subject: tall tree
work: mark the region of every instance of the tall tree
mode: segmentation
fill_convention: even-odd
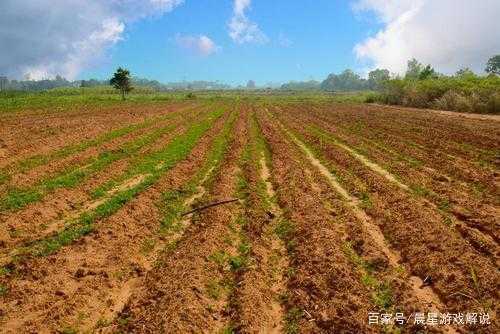
[[[247,83],[246,88],[249,89],[254,89],[256,88],[256,84],[255,81],[251,80],[250,79]]]
[[[423,65],[414,58],[407,62],[407,69],[406,73],[405,78],[410,79],[419,79],[421,73],[423,69]]]
[[[455,74],[456,77],[463,78],[474,77],[476,76],[474,72],[469,68],[468,67],[464,67],[464,68],[459,69]]]
[[[330,74],[321,84],[321,89],[328,91],[353,91],[362,90],[366,88],[367,81],[351,70],[346,68],[342,73],[338,74]]]
[[[372,89],[376,90],[382,88],[382,84],[386,81],[390,79],[390,75],[389,70],[385,69],[376,69],[374,70],[369,72],[368,77],[368,85],[370,89]]]
[[[422,70],[419,75],[419,80],[423,80],[433,78],[437,78],[437,74],[431,65],[426,65]]]
[[[131,86],[130,71],[119,67],[110,81],[110,85],[112,85],[115,89],[120,90],[122,97],[123,100],[125,100],[125,94],[129,92],[134,88]]]
[[[500,75],[500,55],[495,55],[488,60],[485,70],[486,72],[491,74]]]

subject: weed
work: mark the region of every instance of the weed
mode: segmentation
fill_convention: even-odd
[[[410,184],[410,189],[414,195],[415,194],[416,196],[425,197],[426,197],[430,195],[430,191],[424,187],[419,185],[413,184],[411,186]]]
[[[74,328],[70,327],[66,327],[59,331],[62,334],[77,334],[78,332],[78,330]]]
[[[150,239],[145,239],[142,243],[140,252],[145,255],[149,254],[150,252],[154,250],[156,243],[157,242],[153,239],[149,238]]]
[[[234,256],[230,257],[229,261],[229,265],[230,265],[232,271],[237,271],[241,269],[245,266],[246,262],[246,258],[240,255],[236,256]]]
[[[362,257],[357,254],[349,243],[344,243],[343,248],[344,252],[351,261],[359,267],[362,271],[361,279],[361,283],[371,290],[374,290],[372,294],[372,298],[375,305],[382,309],[386,310],[392,306],[393,302],[393,296],[390,284],[386,282],[380,282],[371,274],[374,270],[373,265],[364,260]]]
[[[215,300],[218,300],[220,297],[222,293],[222,289],[219,283],[215,280],[210,280],[206,285],[206,291],[209,297]]]
[[[229,256],[225,251],[217,251],[209,255],[208,259],[214,262],[220,266],[222,267],[225,263]]]
[[[450,216],[446,215],[443,215],[443,223],[448,226],[452,226],[453,224],[453,222]]]
[[[285,272],[285,276],[289,279],[292,279],[296,274],[296,269],[293,267],[287,267]]]
[[[475,289],[479,297],[481,295],[480,292],[480,287],[479,280],[475,271],[473,267],[471,265],[469,269],[470,271],[471,279],[473,283]]]
[[[233,326],[232,325],[228,325],[224,327],[219,333],[220,334],[235,334],[236,332]]]
[[[10,268],[6,267],[0,267],[0,277],[2,276],[6,276],[10,274],[13,271]]]
[[[439,210],[446,212],[449,212],[450,208],[450,203],[448,199],[442,199],[438,205]]]
[[[373,203],[372,202],[369,194],[365,192],[362,192],[360,200],[361,200],[360,207],[364,209],[369,209],[373,207]]]
[[[285,318],[285,327],[284,329],[286,334],[295,334],[299,332],[299,322],[300,320],[303,316],[303,311],[297,307],[293,307],[286,313]]]
[[[294,227],[292,223],[288,220],[282,217],[276,225],[274,231],[279,238],[285,241],[287,241],[293,233],[294,231]]]
[[[1,284],[0,285],[0,296],[3,296],[7,294],[8,292],[8,288],[5,286]]]
[[[387,283],[383,283],[378,285],[377,289],[374,293],[373,296],[375,305],[376,305],[380,308],[385,310],[389,309],[392,305],[393,304],[393,300],[392,291],[390,285]]]
[[[130,318],[126,317],[125,318],[119,317],[117,320],[119,326],[121,327],[125,327],[129,324],[130,320]]]
[[[104,318],[99,318],[97,322],[95,327],[97,328],[101,328],[109,326],[111,323],[111,321]]]

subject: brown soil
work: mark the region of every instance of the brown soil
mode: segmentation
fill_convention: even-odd
[[[60,229],[73,217],[77,216],[84,211],[98,206],[103,200],[102,198],[96,200],[91,198],[91,192],[99,186],[109,180],[122,174],[130,163],[130,159],[122,159],[113,163],[81,184],[77,189],[60,189],[46,196],[42,201],[31,204],[21,211],[10,214],[6,213],[0,214],[4,219],[5,224],[0,225],[0,240],[6,246],[5,250],[0,250],[1,257],[5,257],[7,250],[11,251],[14,247],[32,242],[51,234]],[[176,126],[174,130],[158,139],[156,143],[142,149],[139,154],[146,154],[165,146],[177,135],[184,131],[186,122],[191,122],[194,118],[190,116],[182,119],[168,122]],[[120,189],[129,188],[144,176],[139,175],[123,182],[108,192],[104,199]],[[199,118],[197,114],[193,114],[195,120]]]
[[[229,324],[230,315],[226,312],[229,296],[233,283],[227,267],[210,259],[216,252],[230,254],[234,253],[234,247],[224,241],[224,236],[230,233],[229,226],[236,221],[239,211],[237,203],[218,206],[201,212],[189,226],[181,239],[176,242],[159,258],[157,268],[148,274],[142,287],[136,291],[120,317],[128,319],[127,324],[121,327],[127,332],[153,333],[159,331],[166,333],[207,332],[217,332]],[[212,202],[233,197],[235,192],[236,178],[239,171],[237,161],[247,140],[244,121],[246,117],[240,116],[235,128],[234,140],[221,168],[214,181],[214,186],[207,197],[207,201]]]
[[[121,177],[134,163],[134,157],[117,160],[72,189],[59,189],[18,212],[3,212],[0,217],[0,333],[230,333],[499,333],[498,312],[499,303],[500,225],[499,171],[500,125],[497,119],[381,106],[273,101],[206,102],[201,101],[84,109],[62,112],[31,112],[0,115],[0,164],[14,178],[0,186],[0,197],[9,185],[31,185],[70,166],[84,167],[89,159],[170,123],[176,127],[139,151],[139,157],[160,149],[217,105],[227,110],[202,137],[190,154],[110,217],[96,221],[91,232],[48,256],[12,258],[18,248],[60,231],[72,217],[97,206],[103,199],[93,199],[91,193],[102,184]],[[170,113],[182,113],[181,117],[162,121],[105,143],[20,173],[16,162],[39,153],[46,154],[115,129]],[[417,312],[489,314],[490,325],[452,325],[413,324]],[[231,116],[236,116],[223,159],[211,169],[205,162]],[[213,207],[178,218],[172,226],[164,225],[173,204],[180,212],[234,197],[239,201]],[[368,322],[369,312],[405,314],[406,325],[373,325]],[[135,175],[119,182],[102,198],[140,183],[148,175]],[[180,208],[168,201],[178,193]]]
[[[105,107],[101,108],[85,107],[81,109],[64,112],[54,111],[43,112],[7,114],[0,116],[0,138],[2,138],[2,147],[6,153],[6,159],[0,160],[0,168],[35,154],[44,154],[67,145],[78,143],[86,139],[90,139],[100,134],[129,125],[142,122],[148,118],[159,115],[165,114],[188,105],[187,103],[165,105],[159,104],[146,105],[139,109],[133,105]]]
[[[46,257],[29,259],[17,264],[15,270],[1,283],[8,287],[9,294],[2,296],[2,326],[6,332],[54,332],[66,328],[91,329],[110,320],[120,312],[133,290],[142,280],[146,272],[152,269],[157,255],[156,249],[165,243],[158,231],[161,214],[155,205],[161,198],[162,191],[178,188],[188,179],[203,159],[205,151],[221,128],[225,118],[219,121],[199,143],[187,160],[180,163],[164,176],[160,181],[126,205],[113,216],[98,223],[94,232],[71,245],[63,248],[56,254]],[[155,245],[153,250],[149,249],[149,245]]]

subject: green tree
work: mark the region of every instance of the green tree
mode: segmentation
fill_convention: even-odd
[[[405,77],[407,79],[419,79],[421,73],[423,69],[423,65],[414,58],[407,62],[407,69]]]
[[[376,69],[374,70],[369,72],[368,77],[368,85],[370,89],[372,89],[376,90],[382,88],[383,83],[388,80],[390,79],[390,75],[389,70],[385,69]]]
[[[500,55],[495,55],[489,59],[486,66],[485,71],[490,74],[500,75]]]
[[[125,100],[125,94],[131,91],[133,88],[131,85],[130,72],[127,70],[120,67],[119,67],[110,81],[110,85],[112,85],[115,89],[120,90],[122,97],[123,100]]]
[[[476,75],[470,68],[466,67],[459,70],[455,73],[455,76],[459,78],[471,78],[476,77]]]
[[[366,89],[367,85],[367,80],[361,78],[360,76],[349,69],[345,69],[341,74],[330,74],[321,84],[321,89],[328,91],[354,91]]]
[[[421,71],[418,77],[420,79],[418,80],[423,80],[433,78],[437,78],[437,74],[433,68],[432,69],[431,65],[426,65]]]

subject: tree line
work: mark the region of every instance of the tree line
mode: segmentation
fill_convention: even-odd
[[[280,89],[287,90],[317,90],[345,92],[352,91],[375,90],[375,91],[383,89],[385,84],[391,80],[417,80],[436,79],[449,77],[466,78],[480,77],[468,68],[464,68],[457,71],[454,75],[450,76],[438,73],[430,64],[424,65],[414,58],[408,61],[406,73],[402,76],[390,74],[389,70],[385,69],[376,69],[369,72],[367,78],[364,78],[350,69],[345,70],[339,74],[332,73],[322,82],[312,80],[300,82],[293,81],[282,85]],[[486,64],[485,71],[488,75],[500,75],[500,54],[490,58]]]

